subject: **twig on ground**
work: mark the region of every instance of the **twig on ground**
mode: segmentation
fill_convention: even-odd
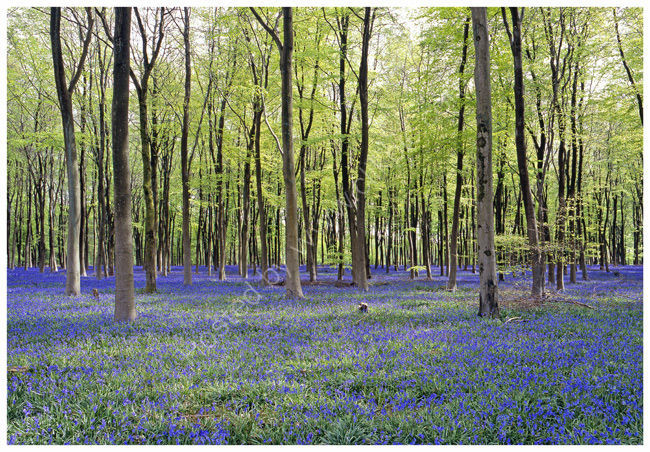
[[[508,318],[503,324],[503,325],[507,324],[511,322],[525,322],[526,320],[521,317],[510,317],[512,318]]]
[[[573,300],[569,299],[564,299],[562,300],[557,300],[557,301],[575,304],[590,309],[594,310],[598,310],[598,309],[587,304]]]

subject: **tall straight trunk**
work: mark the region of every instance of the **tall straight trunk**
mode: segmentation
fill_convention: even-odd
[[[312,182],[312,216],[310,225],[311,227],[311,243],[312,263],[314,278],[315,280],[317,276],[318,248],[318,243],[320,226],[319,225],[322,211],[321,202],[321,197],[322,193],[321,189],[322,185],[320,180]],[[322,149],[318,157],[318,162],[316,168],[318,171],[322,172],[325,164],[324,149]],[[323,253],[323,249],[321,245],[321,256]],[[322,256],[320,261],[323,261]]]
[[[494,203],[495,213],[495,231],[497,235],[505,233],[505,212],[506,208],[505,203],[505,191],[504,187],[505,169],[505,148],[507,139],[505,136],[502,141],[502,147],[504,150],[499,157],[499,163],[497,173],[497,184],[495,192],[495,199]],[[513,234],[516,234],[518,227],[520,216],[520,202],[518,202],[514,220]],[[508,250],[504,250],[497,252],[497,264],[501,258],[505,262],[505,255],[509,254]],[[503,281],[505,277],[503,269],[502,267],[498,273],[499,281]],[[521,199],[521,192],[519,197]]]
[[[609,273],[609,259],[607,255],[607,225],[609,222],[609,193],[605,193],[605,219],[603,223],[603,227],[601,231],[600,238],[601,271],[604,268],[607,273]]]
[[[58,271],[55,254],[54,243],[54,239],[55,233],[54,229],[55,217],[55,207],[54,176],[54,169],[53,160],[51,157],[50,162],[50,172],[49,195],[48,222],[49,222],[48,235],[49,257],[50,272],[56,272]],[[12,266],[13,268],[13,261]]]
[[[26,201],[27,199],[26,226],[25,241],[23,262],[25,270],[31,267],[32,262],[31,259],[31,248],[32,230],[31,226],[32,220],[32,204],[30,200],[32,199],[32,187],[31,178],[27,175],[27,192]],[[61,203],[60,208],[62,213],[63,206]],[[61,224],[61,218],[60,221]]]
[[[348,220],[348,224],[350,232],[350,237],[352,260],[352,274],[354,283],[358,285],[359,277],[354,275],[361,261],[357,254],[358,250],[356,233],[355,208],[355,203],[350,185],[349,164],[349,135],[350,125],[352,121],[352,114],[348,115],[346,99],[345,83],[346,85],[345,70],[348,49],[347,44],[349,21],[349,14],[345,14],[341,19],[340,26],[339,88],[340,120],[341,146],[341,165],[342,187],[343,194]]]
[[[446,170],[443,174],[443,206],[444,220],[443,224],[444,230],[444,239],[443,243],[444,249],[444,253],[445,275],[449,277],[450,263],[449,243],[448,224],[448,206],[447,185]]]
[[[156,292],[156,263],[157,258],[156,229],[156,209],[153,191],[153,177],[151,151],[151,137],[149,132],[148,97],[148,83],[162,44],[165,12],[165,8],[159,8],[156,14],[159,16],[154,27],[153,47],[150,52],[143,52],[141,78],[137,79],[134,72],[130,73],[138,98],[138,105],[141,147],[142,173],[142,182],[145,212],[144,227],[145,236],[144,257],[144,269],[146,274],[145,285],[145,293],[151,293]],[[142,43],[144,50],[149,44],[146,28],[136,7],[135,13]],[[100,14],[100,19],[110,40],[110,32],[105,17]],[[111,242],[109,233],[108,248],[108,254],[109,258],[107,264],[110,270]]]
[[[23,191],[23,183],[22,170],[17,178],[16,191],[16,201],[13,203],[14,207],[13,213],[8,205],[7,223],[8,233],[8,238],[9,240],[9,232],[11,229],[13,241],[8,242],[8,247],[11,242],[11,252],[9,268],[13,269],[19,264],[16,262],[20,260],[20,234],[19,230],[22,229],[22,215]],[[50,209],[54,210],[55,203],[53,198],[50,196]],[[54,226],[53,220],[51,220],[50,228],[51,232]],[[51,244],[51,254],[55,253],[54,252],[53,244]],[[11,224],[13,221],[13,227]]]
[[[267,286],[269,282],[268,279],[268,262],[267,239],[267,221],[262,189],[261,147],[260,142],[261,122],[262,116],[261,103],[257,102],[256,107],[255,120],[257,124],[255,128],[255,162],[256,184],[256,193],[259,216],[260,244],[260,262],[262,281],[262,286]]]
[[[190,213],[189,198],[189,176],[188,147],[189,123],[189,105],[191,90],[191,67],[190,44],[189,34],[190,8],[184,7],[184,23],[183,36],[185,60],[185,75],[183,109],[183,121],[181,139],[181,162],[182,184],[182,235],[183,249],[184,285],[192,285],[191,259]],[[153,257],[155,260],[155,252]]]
[[[202,243],[201,239],[202,235],[204,238],[205,224],[205,220],[203,205],[203,194],[204,192],[202,188],[202,176],[201,165],[199,167],[199,188],[198,193],[199,207],[197,231],[196,235],[195,254],[195,273],[198,274],[199,272],[200,260],[200,255]],[[203,163],[200,161],[200,165]]]
[[[299,164],[300,168],[301,198],[305,240],[306,248],[306,267],[309,273],[309,280],[312,282],[316,280],[316,269],[313,261],[312,244],[311,240],[312,236],[312,229],[310,211],[307,201],[306,184],[305,172],[307,147],[304,142],[301,144],[300,155],[300,160]],[[305,136],[303,132],[303,141]]]
[[[239,269],[240,275],[244,278],[248,278],[248,259],[249,247],[248,249],[250,231],[249,227],[250,221],[250,183],[251,173],[250,162],[253,151],[256,123],[253,121],[249,134],[243,174],[243,185],[241,191],[241,224],[239,242],[240,247],[239,254]]]
[[[413,237],[410,231],[411,226],[409,222],[409,219],[411,215],[411,202],[410,204],[411,193],[408,187],[404,203],[404,219],[405,241],[408,245],[408,258],[409,278],[414,280],[415,276],[415,268],[416,264],[415,259],[415,245],[413,242]],[[407,188],[409,184],[410,186],[410,176],[407,178]],[[407,269],[405,264],[405,270]]]
[[[585,256],[585,249],[587,241],[587,229],[585,219],[585,213],[584,202],[582,191],[582,184],[583,164],[584,154],[583,133],[584,129],[583,122],[583,115],[579,116],[579,128],[578,145],[579,155],[576,192],[578,197],[577,202],[577,207],[576,220],[578,224],[578,229],[577,238],[579,241],[580,250],[579,251],[579,261],[583,280],[588,280],[588,273]],[[585,84],[584,79],[581,83],[581,96],[578,111],[582,111],[584,99]]]
[[[7,213],[6,222],[7,234],[6,238],[7,250],[7,260],[8,258],[7,267],[9,269],[13,269],[13,256],[9,249],[12,243],[11,239],[12,225],[11,220],[13,217],[15,222],[12,210],[12,203],[14,200],[14,196],[13,189],[10,193],[8,189],[8,195],[7,208],[6,215]],[[20,182],[15,181],[17,186]]]
[[[356,255],[357,261],[355,269],[356,281],[360,289],[364,291],[368,290],[368,281],[369,271],[365,229],[366,170],[368,154],[369,140],[368,95],[368,58],[371,29],[371,23],[374,18],[373,8],[366,7],[363,23],[361,58],[359,70],[359,94],[361,113],[361,138],[355,196],[356,200],[356,241],[353,245],[357,251]]]
[[[99,111],[99,141],[96,145],[97,171],[97,216],[98,224],[95,249],[96,253],[94,272],[97,279],[102,279],[106,274],[105,270],[102,270],[102,264],[106,269],[106,262],[104,258],[105,250],[106,205],[105,207],[104,166],[105,149],[107,144],[106,135],[107,129],[105,119],[106,100],[105,99],[104,66],[100,63],[100,79],[99,84],[100,88]]]
[[[162,260],[163,240],[160,214],[161,204],[159,201],[159,184],[158,165],[160,157],[160,152],[161,144],[159,134],[160,128],[158,114],[158,100],[160,96],[158,78],[152,75],[151,108],[151,126],[150,157],[152,198],[154,203],[154,226],[157,233],[156,240],[156,252],[155,267],[158,272],[166,273],[162,269]]]
[[[206,265],[208,276],[212,276],[213,257],[214,253],[213,240],[213,206],[212,195],[208,193],[208,215],[206,231],[206,236],[205,257]]]
[[[544,275],[545,267],[540,246],[538,242],[538,231],[535,213],[535,208],[531,190],[527,163],[525,133],[525,118],[524,91],[521,46],[521,23],[523,15],[523,9],[520,14],[518,7],[511,7],[510,11],[512,19],[512,35],[510,41],[513,58],[514,74],[515,120],[515,140],[520,184],[525,213],[532,271],[532,280],[531,295],[536,298],[544,296]],[[503,18],[507,27],[507,21],[504,8],[503,11]]]
[[[79,148],[80,150],[79,156],[80,192],[80,225],[79,244],[80,266],[80,276],[87,276],[87,266],[88,262],[87,245],[87,217],[86,206],[85,159],[86,140],[83,138],[86,131],[86,99],[87,95],[86,84],[86,77],[84,74],[83,79],[83,92],[80,113],[80,131],[81,135]]]
[[[130,55],[130,36],[131,8],[115,8],[114,62],[113,83],[112,124],[113,167],[115,202],[115,231],[116,241],[115,248],[116,270],[114,320],[119,321],[135,321],[136,315],[134,296],[132,221],[131,220],[131,197],[128,140],[128,119]]]
[[[306,267],[309,273],[309,278],[311,282],[315,281],[317,277],[317,269],[316,264],[317,252],[316,254],[317,244],[314,240],[317,235],[317,228],[318,208],[315,204],[313,207],[313,215],[310,215],[310,209],[307,200],[306,173],[308,166],[309,155],[308,154],[309,148],[307,144],[313,123],[314,115],[314,99],[318,82],[318,76],[319,66],[317,58],[314,65],[314,75],[312,81],[312,86],[311,93],[309,98],[310,102],[308,119],[305,122],[303,112],[304,91],[305,85],[301,82],[302,78],[298,81],[297,86],[300,102],[298,107],[301,140],[299,165],[300,169],[300,175],[302,211],[304,227],[304,233],[306,249]],[[316,197],[314,191],[312,191],[312,198]],[[317,29],[318,38],[320,41],[320,36]],[[320,44],[318,40],[318,49]]]
[[[36,186],[37,188],[34,199],[35,205],[35,210],[37,213],[37,223],[39,232],[38,247],[38,252],[39,272],[44,272],[45,262],[45,183],[45,174],[46,168],[44,165],[43,159],[39,154],[38,158],[39,162],[39,174]]]
[[[474,179],[474,172],[472,168],[471,181],[471,195],[472,199],[471,206],[471,230],[472,236],[471,240],[472,244],[471,246],[472,250],[472,273],[475,274],[476,272],[477,250],[476,224],[475,220],[476,212],[475,204],[476,194]]]
[[[225,122],[225,114],[226,100],[224,96],[221,104],[217,132],[217,195],[218,199],[217,214],[217,219],[218,231],[217,236],[219,253],[218,268],[218,278],[222,281],[226,279],[225,272],[226,259],[227,255],[226,250],[226,244],[227,222],[225,213],[224,186],[223,148],[223,134]]]
[[[152,190],[152,183],[150,159],[150,149],[146,84],[143,84],[143,88],[138,91],[139,115],[141,146],[141,156],[143,168],[142,176],[144,205],[144,233],[145,237],[144,252],[144,261],[143,265],[145,272],[145,293],[151,293],[156,292],[157,288],[156,279],[156,247],[155,224],[155,208]]]
[[[438,214],[438,256],[440,271],[440,276],[444,276],[444,262],[443,253],[444,247],[443,240],[444,242],[443,227],[444,229],[443,222],[443,215],[442,210],[438,209]]]
[[[636,198],[633,204],[633,223],[634,229],[633,233],[634,253],[634,259],[633,264],[638,266],[641,262],[640,257],[640,250],[642,234],[643,207],[641,190],[637,184],[636,191]]]
[[[625,222],[624,215],[624,195],[625,194],[621,193],[620,208],[620,222],[621,224],[619,229],[620,233],[620,240],[618,248],[619,252],[619,264],[625,266],[626,264],[625,236],[624,229]]]
[[[558,152],[558,202],[557,225],[557,247],[556,270],[556,286],[557,290],[564,290],[564,248],[566,211],[566,200],[565,196],[566,176],[566,143],[564,133],[564,122],[562,113],[558,111],[558,121],[560,140]]]
[[[479,277],[480,281],[479,292],[479,316],[497,317],[499,313],[498,302],[498,293],[494,244],[494,230],[492,176],[492,126],[490,64],[487,12],[485,7],[479,8],[471,7],[474,36],[475,56],[476,61],[475,68],[477,141],[477,212]]]
[[[465,84],[463,78],[467,57],[467,43],[469,31],[470,17],[465,20],[463,31],[463,43],[461,61],[458,72],[459,78],[459,110],[457,136],[457,156],[456,179],[456,185],[452,218],[452,228],[450,242],[450,268],[447,286],[447,290],[453,291],[456,290],[456,280],[458,256],[457,250],[460,208],[462,185],[463,181],[462,174],[464,152],[462,134],[464,123],[465,101]]]
[[[292,66],[293,44],[293,12],[291,7],[283,7],[283,43],[273,29],[267,25],[255,10],[250,8],[256,18],[274,40],[280,52],[281,85],[282,101],[281,109],[282,129],[282,148],[283,174],[285,189],[285,223],[286,227],[285,236],[286,270],[286,293],[289,298],[304,298],[300,281],[299,266],[297,192],[295,176],[293,148],[293,119]]]
[[[171,177],[171,170],[173,155],[173,145],[171,151],[167,148],[162,158],[163,166],[162,178],[163,184],[162,188],[161,209],[160,217],[162,233],[162,242],[160,247],[162,251],[162,256],[161,271],[163,276],[167,276],[171,262],[171,239],[169,201],[169,197]]]
[[[337,170],[336,159],[334,148],[332,148],[333,161],[332,165],[336,198],[337,205],[336,216],[337,247],[338,258],[337,273],[337,280],[342,280],[344,273],[343,255],[344,251],[344,236],[345,228],[344,211],[341,200],[338,180],[339,170]]]
[[[392,232],[393,224],[393,188],[389,186],[388,191],[388,211],[389,219],[388,217],[387,239],[387,243],[385,259],[385,272],[389,274],[389,270],[391,262],[391,257],[393,241],[393,230]],[[390,177],[390,169],[389,171],[389,179]]]
[[[375,212],[374,219],[374,260],[375,258],[374,268],[377,269],[379,265],[379,260],[380,252],[379,254],[380,238],[380,217]],[[376,205],[377,209],[381,209],[381,197],[382,193],[380,189],[378,199]]]
[[[576,195],[578,148],[577,133],[577,91],[578,87],[579,65],[574,66],[571,96],[570,122],[571,130],[571,156],[567,155],[567,166],[571,171],[568,183],[567,197],[568,201],[569,232],[570,238],[569,242],[570,250],[570,283],[575,284],[577,281],[577,272],[576,243],[579,239],[579,231],[576,235],[576,226],[578,225],[577,208],[578,201]]]
[[[88,18],[88,32],[83,44],[83,51],[74,74],[69,84],[66,80],[65,68],[63,59],[60,30],[61,16],[61,8],[53,7],[51,11],[50,30],[55,81],[62,120],[68,181],[68,196],[69,204],[66,277],[65,294],[76,296],[80,294],[80,264],[79,253],[80,231],[80,209],[81,199],[79,173],[75,137],[72,101],[71,97],[82,70],[90,41],[93,22],[93,15],[88,7],[86,11]]]
[[[285,248],[286,258],[286,292],[288,297],[304,298],[301,286],[299,270],[297,194],[294,167],[293,142],[293,103],[292,66],[293,44],[293,12],[291,7],[283,7],[283,42],[280,51],[281,55],[282,103],[281,113],[282,119],[283,171],[285,186],[286,214]]]
[[[431,279],[431,271],[429,235],[429,211],[426,207],[423,188],[420,191],[421,212],[422,246],[422,260],[425,267],[427,281]],[[424,185],[421,177],[420,186]]]

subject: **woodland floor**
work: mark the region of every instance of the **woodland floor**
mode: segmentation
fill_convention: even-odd
[[[136,271],[138,321],[130,324],[112,323],[114,277],[99,282],[91,276],[82,278],[82,297],[72,298],[62,296],[65,274],[9,269],[7,310],[8,370],[8,443],[26,444],[62,443],[139,444],[198,443],[323,443],[327,444],[430,443],[462,444],[509,443],[641,443],[643,410],[642,379],[642,267],[620,267],[609,273],[590,267],[590,280],[571,285],[561,294],[550,292],[548,301],[540,305],[526,301],[527,279],[507,277],[499,286],[502,298],[501,319],[477,318],[477,275],[460,271],[458,292],[444,291],[446,277],[409,281],[407,272],[374,270],[369,293],[361,294],[354,288],[329,285],[304,286],[306,300],[285,300],[283,287],[258,288],[259,275],[247,284],[228,266],[228,282],[219,282],[202,267],[192,287],[182,287],[182,268],[158,279],[159,294],[143,295],[144,275],[140,267]],[[322,267],[318,278],[334,281],[337,270]],[[369,304],[368,313],[357,312],[360,300]]]

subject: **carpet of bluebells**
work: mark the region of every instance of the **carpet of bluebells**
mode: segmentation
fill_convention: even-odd
[[[566,302],[532,306],[504,305],[499,319],[477,318],[477,274],[459,272],[459,288],[454,294],[444,290],[445,277],[408,279],[408,272],[374,270],[369,292],[362,294],[353,288],[322,284],[304,287],[305,300],[285,300],[283,287],[258,288],[259,274],[243,280],[232,266],[227,268],[227,281],[221,282],[202,267],[189,288],[182,285],[182,268],[174,268],[168,277],[158,277],[158,294],[145,295],[142,267],[136,270],[137,322],[117,324],[112,322],[114,277],[99,281],[91,276],[82,278],[82,295],[73,299],[62,295],[66,273],[39,273],[37,269],[8,270],[7,318],[8,362],[8,442],[18,444],[406,444],[410,443],[457,444],[638,444],[642,442],[642,267],[622,267],[608,273],[590,267],[590,280],[568,285],[561,297],[591,305],[594,309]],[[503,294],[527,287],[530,279],[509,276],[498,285]],[[322,267],[318,279],[333,282],[336,269]],[[357,311],[360,300],[370,305],[367,314]]]

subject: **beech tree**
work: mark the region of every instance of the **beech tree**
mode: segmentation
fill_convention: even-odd
[[[157,155],[151,152],[150,118],[148,101],[149,93],[149,83],[154,68],[159,55],[163,40],[166,13],[165,8],[159,8],[155,13],[154,35],[150,38],[146,24],[146,18],[142,17],[138,8],[134,9],[141,41],[141,63],[142,67],[139,78],[131,67],[130,76],[135,88],[138,100],[142,166],[142,181],[145,211],[145,235],[144,266],[146,273],[145,293],[156,292],[156,212],[154,196],[154,188],[157,183],[156,179]],[[104,29],[109,40],[113,39],[105,16],[102,12],[100,16]]]
[[[458,129],[457,148],[456,186],[452,218],[452,230],[449,244],[450,266],[447,288],[447,290],[456,290],[456,278],[458,262],[457,250],[459,226],[459,220],[461,196],[463,180],[462,174],[464,153],[462,135],[464,124],[465,102],[465,81],[463,77],[467,59],[467,40],[469,32],[470,18],[468,17],[465,21],[463,28],[463,35],[462,54],[458,72],[459,78],[459,98]]]
[[[133,245],[131,211],[131,197],[128,132],[130,49],[131,7],[115,8],[113,91],[111,122],[112,134],[115,204],[115,235],[116,239],[115,252],[116,273],[115,286],[115,306],[114,317],[116,321],[134,321],[136,316],[134,296],[133,255]]]
[[[304,298],[300,281],[299,266],[297,194],[294,166],[293,137],[293,99],[292,72],[293,36],[293,13],[291,7],[282,7],[283,21],[283,42],[281,42],[276,32],[262,19],[254,8],[250,8],[256,18],[270,35],[278,47],[280,54],[280,66],[282,82],[282,154],[286,209],[285,255],[286,259],[286,279],[285,283],[287,296],[291,298]]]
[[[182,184],[182,233],[183,251],[184,285],[192,285],[191,262],[190,210],[189,176],[190,172],[188,157],[189,112],[189,106],[191,91],[191,67],[190,40],[189,36],[190,32],[190,9],[187,7],[183,7],[183,36],[184,50],[185,72],[183,107],[183,115],[181,141],[181,162]]]
[[[133,263],[145,272],[145,291],[155,290],[157,278],[170,277],[191,258],[194,272],[226,278],[247,276],[249,284],[286,284],[294,297],[300,267],[311,284],[327,284],[327,266],[336,267],[336,285],[369,288],[370,264],[381,273],[406,270],[410,279],[431,279],[434,266],[450,289],[479,268],[485,220],[476,209],[485,198],[485,175],[466,162],[467,146],[474,141],[476,103],[486,88],[472,81],[468,68],[474,58],[467,8],[423,8],[402,13],[390,8],[303,8],[291,10],[295,54],[283,46],[286,11],[278,8],[133,8],[130,75],[135,102],[130,102],[130,144],[141,164],[130,167]],[[570,287],[593,271],[613,272],[621,265],[643,262],[642,217],[642,52],[642,11],[637,8],[551,8],[499,9],[488,15],[494,167],[494,250],[499,282],[533,269],[532,297],[543,295],[545,263],[550,285]],[[76,259],[81,279],[89,255],[97,277],[111,276],[117,263],[117,219],[113,186],[116,168],[106,153],[112,146],[110,103],[113,90],[114,10],[62,8],[59,39],[67,92],[71,76],[78,81],[69,94],[76,136],[76,164],[68,158],[70,129],[61,127],[63,117],[55,77],[49,8],[11,8],[8,16],[7,165],[8,265],[54,272],[65,268],[74,281]],[[78,239],[68,239],[68,219],[78,218]],[[288,281],[276,281],[273,271],[288,264]],[[78,70],[85,40],[90,39],[82,71]],[[64,188],[79,185],[79,203]],[[90,16],[101,22],[88,36]]]
[[[68,218],[67,255],[65,295],[80,295],[80,254],[79,250],[81,214],[81,200],[80,179],[75,137],[75,131],[72,101],[72,95],[82,73],[91,39],[94,19],[90,8],[86,8],[87,22],[82,52],[69,83],[66,78],[61,39],[61,7],[52,7],[50,15],[50,31],[56,88],[62,120],[64,138],[68,184],[69,211]]]
[[[493,317],[498,316],[498,293],[496,269],[496,261],[494,245],[494,226],[492,176],[492,111],[491,94],[489,38],[486,8],[472,7],[472,14],[475,54],[475,67],[474,76],[476,89],[477,165],[476,185],[477,189],[477,232],[479,276],[479,315]]]
[[[521,22],[523,14],[523,7],[520,14],[518,7],[511,7],[510,11],[512,19],[512,33],[510,31],[506,15],[505,8],[502,8],[503,21],[507,32],[513,57],[514,74],[515,124],[515,141],[517,154],[518,170],[527,226],[527,233],[530,249],[530,255],[533,279],[531,293],[532,297],[541,298],[544,294],[544,279],[545,265],[542,252],[538,242],[538,232],[534,204],[531,191],[528,170],[528,164],[526,152],[524,91],[521,46]]]

